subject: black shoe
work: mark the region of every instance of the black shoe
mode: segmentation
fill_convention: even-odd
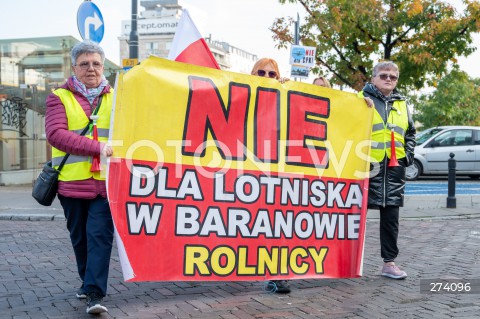
[[[100,294],[96,293],[88,293],[87,296],[87,307],[86,312],[89,314],[99,314],[105,312],[109,311],[108,310],[105,306],[102,305],[103,299],[103,298]]]
[[[82,287],[78,289],[76,293],[76,297],[79,299],[86,299],[87,297],[87,296],[83,288],[84,287]]]
[[[291,291],[290,288],[288,281],[284,280],[272,280],[267,283],[266,288],[269,292],[280,293],[288,293]]]

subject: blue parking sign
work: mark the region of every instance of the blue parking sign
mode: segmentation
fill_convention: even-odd
[[[95,4],[90,1],[85,1],[79,6],[77,14],[77,24],[81,37],[85,40],[89,40],[98,43],[103,39],[104,33],[104,24],[103,17],[99,9]]]

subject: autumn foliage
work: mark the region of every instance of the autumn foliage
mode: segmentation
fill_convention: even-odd
[[[422,95],[416,103],[414,118],[417,122],[421,123],[424,128],[427,128],[442,125],[467,125],[480,126],[480,79],[471,79],[465,72],[457,70],[453,70],[438,82],[436,90],[429,94]]]
[[[370,78],[373,65],[380,60],[392,60],[400,66],[400,80],[398,86],[406,91],[423,88],[427,84],[432,84],[448,72],[450,66],[455,65],[459,56],[467,56],[475,50],[472,44],[472,34],[480,30],[480,1],[464,0],[464,9],[461,11],[445,1],[426,0],[279,0],[280,3],[290,2],[302,5],[305,9],[306,15],[300,26],[300,40],[303,45],[317,47],[317,66],[315,71],[331,75],[331,80],[338,85],[345,85],[359,91]],[[294,37],[294,18],[277,18],[271,28],[278,47],[289,47]]]

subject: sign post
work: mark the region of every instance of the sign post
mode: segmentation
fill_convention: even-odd
[[[290,58],[290,62],[288,62],[292,65],[291,74],[293,76],[303,78],[308,78],[309,72],[311,68],[315,66],[315,60],[316,48],[314,47],[296,45],[292,45],[291,48]]]
[[[133,67],[138,64],[138,59],[124,59],[122,60],[123,68],[126,72],[127,71]]]
[[[89,40],[93,42],[100,43],[103,38],[104,34],[104,24],[103,17],[99,9],[95,4],[90,1],[85,1],[78,7],[77,18],[77,24],[81,37],[85,40]]]

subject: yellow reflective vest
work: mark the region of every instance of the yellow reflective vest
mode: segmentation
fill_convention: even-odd
[[[380,162],[384,159],[385,155],[390,159],[391,157],[391,132],[394,131],[395,150],[397,159],[405,158],[406,156],[404,144],[405,143],[404,138],[409,125],[408,120],[407,106],[405,101],[399,100],[401,101],[394,101],[392,110],[389,113],[387,123],[384,123],[383,119],[379,113],[375,109],[373,117],[371,140],[371,151],[370,155],[373,162]],[[360,92],[357,96],[364,97],[363,92]]]
[[[89,122],[88,118],[79,102],[75,98],[73,93],[66,89],[60,88],[52,92],[60,98],[65,108],[68,124],[68,130],[80,135]],[[90,172],[92,156],[82,156],[70,154],[61,171],[59,177],[59,181],[75,181],[93,178],[99,180],[105,180],[104,176],[100,176],[101,172]],[[111,109],[113,98],[113,89],[110,92],[103,95],[102,102],[97,114],[99,117],[97,123],[98,141],[104,143],[108,142]],[[57,169],[66,153],[52,146],[52,166]],[[93,139],[91,129],[84,137]]]

